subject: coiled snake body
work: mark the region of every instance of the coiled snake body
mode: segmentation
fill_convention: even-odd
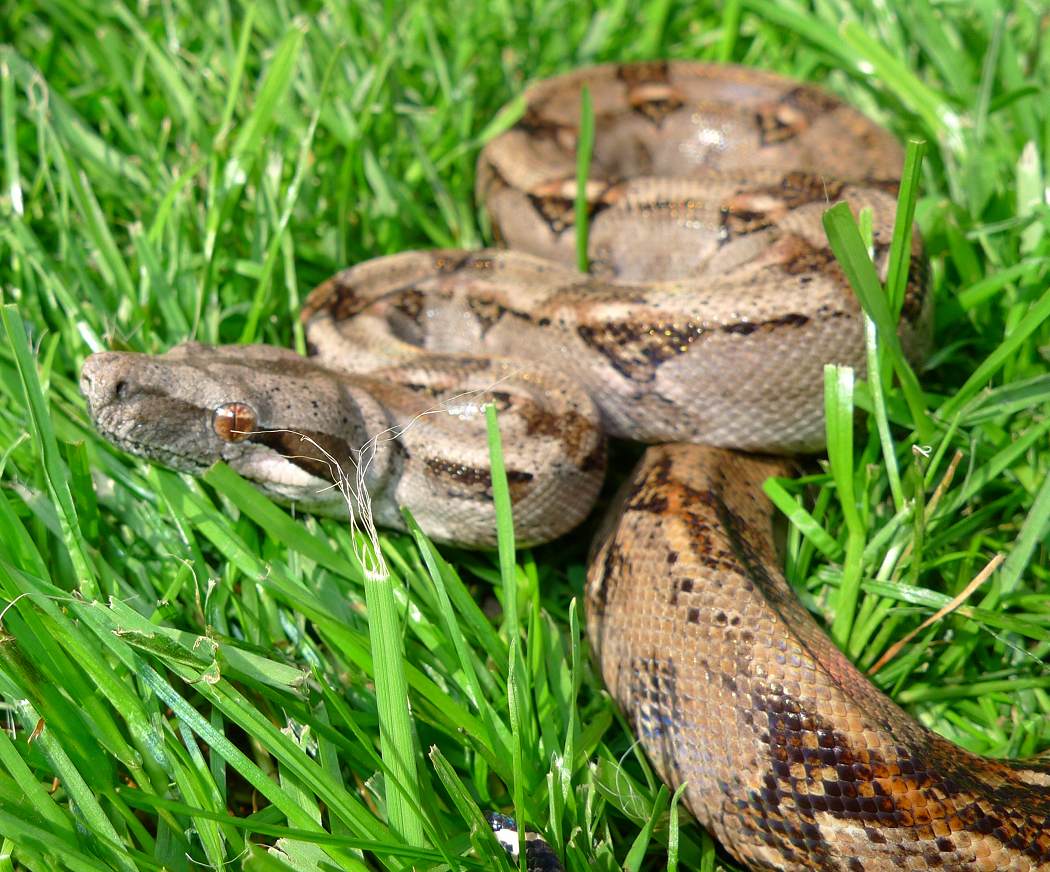
[[[884,870],[1029,870],[1050,868],[1050,764],[988,760],[969,755],[921,727],[853,667],[799,604],[780,572],[761,482],[785,471],[782,462],[732,449],[785,453],[818,449],[823,439],[821,367],[828,361],[864,368],[861,313],[828,249],[819,217],[832,201],[872,208],[875,264],[885,271],[901,152],[889,134],[823,91],[752,70],[687,63],[597,67],[540,83],[529,90],[522,120],[483,149],[477,187],[506,250],[415,252],[369,261],[336,276],[312,293],[304,314],[313,359],[265,346],[226,349],[186,344],[161,357],[102,353],[84,364],[83,387],[98,428],[117,445],[183,469],[200,470],[221,457],[273,496],[325,512],[339,507],[324,485],[332,476],[331,458],[361,462],[367,437],[391,427],[405,430],[398,441],[370,442],[367,482],[377,520],[397,527],[405,504],[433,537],[467,544],[493,543],[490,486],[475,390],[500,406],[518,537],[526,543],[548,540],[577,524],[593,503],[606,461],[601,432],[667,445],[650,447],[597,541],[588,581],[588,627],[606,682],[665,781],[686,788],[688,807],[736,858],[755,869]],[[591,273],[574,272],[577,126],[582,85],[594,98],[595,156],[586,183]],[[907,290],[900,332],[909,353],[920,355],[930,322],[925,276],[918,256]],[[454,413],[415,423],[416,413],[429,407]]]

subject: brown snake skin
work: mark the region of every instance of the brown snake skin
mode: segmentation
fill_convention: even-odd
[[[688,784],[684,799],[692,811],[735,857],[755,870],[957,870],[961,872],[1050,869],[1050,760],[1015,762],[978,758],[927,730],[872,685],[833,644],[799,602],[780,571],[772,534],[772,507],[760,490],[766,476],[788,474],[784,462],[699,446],[678,444],[650,448],[634,473],[619,510],[608,519],[590,569],[587,598],[588,626],[608,689],[619,702],[660,775],[670,785]]]
[[[345,459],[372,433],[406,427],[429,402],[448,412],[463,390],[487,389],[499,406],[519,540],[543,542],[577,523],[594,502],[605,461],[601,432],[650,442],[698,442],[728,447],[673,444],[650,447],[596,543],[587,589],[588,625],[605,681],[664,780],[686,785],[686,805],[735,858],[755,870],[1050,870],[1050,762],[992,761],[968,754],[925,729],[878,690],[837,650],[793,594],[780,572],[762,480],[786,472],[784,463],[729,448],[786,453],[818,449],[824,437],[821,372],[828,361],[865,369],[861,312],[827,246],[819,217],[831,201],[872,208],[875,266],[885,275],[901,150],[888,133],[825,92],[755,70],[687,63],[595,67],[539,83],[528,91],[523,119],[484,148],[479,164],[478,191],[507,250],[408,252],[355,265],[317,288],[303,309],[312,361],[277,348],[181,346],[163,356],[100,353],[86,362],[81,382],[98,429],[123,448],[193,472],[222,459],[275,497],[319,511],[337,510],[325,449]],[[396,526],[406,505],[432,536],[474,546],[492,544],[491,480],[478,408],[457,407],[456,415],[410,429],[375,453],[368,483],[377,521]],[[575,154],[581,87],[593,94],[597,134],[587,189],[591,275],[575,273]],[[922,355],[931,309],[918,237],[899,333],[910,354]]]

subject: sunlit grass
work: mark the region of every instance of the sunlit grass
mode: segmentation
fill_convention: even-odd
[[[890,270],[888,299],[871,283],[843,215],[834,218],[880,337],[878,385],[834,374],[832,456],[801,479],[768,486],[792,521],[785,550],[789,578],[864,670],[934,613],[953,607],[878,669],[873,679],[927,724],[977,752],[1020,756],[1049,746],[1050,535],[1050,211],[1047,206],[1049,55],[1036,49],[1047,25],[1039,2],[958,4],[823,2],[816,13],[796,2],[577,4],[311,4],[289,12],[288,4],[11,2],[0,25],[0,285],[4,301],[0,377],[0,691],[8,732],[0,732],[0,869],[393,869],[449,863],[478,870],[506,862],[480,814],[496,807],[540,827],[572,869],[714,869],[714,847],[660,786],[601,689],[587,653],[581,598],[588,531],[546,548],[516,553],[505,536],[498,556],[434,548],[420,534],[383,536],[398,645],[371,645],[364,576],[348,529],[272,506],[224,467],[194,481],[121,455],[92,433],[76,383],[86,354],[108,347],[160,351],[183,339],[304,345],[295,315],[304,293],[337,269],[371,256],[422,246],[475,246],[489,239],[472,197],[477,149],[517,111],[500,112],[530,80],[592,62],[667,57],[731,60],[820,82],[905,138],[926,140],[926,156],[902,190],[926,241],[937,302],[935,351],[911,382],[885,328],[900,306],[901,270]],[[413,759],[395,767],[381,757],[377,675],[401,670],[410,702]],[[403,797],[418,797],[408,826],[387,807],[387,778],[408,779]],[[1003,564],[971,592],[967,586],[998,553]],[[868,413],[857,431],[847,426],[854,407]]]

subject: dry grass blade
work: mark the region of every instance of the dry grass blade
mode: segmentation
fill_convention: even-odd
[[[889,662],[908,644],[921,632],[958,608],[986,581],[1005,559],[1005,554],[997,553],[957,596],[918,626],[888,648],[884,653],[869,669],[869,674],[874,675]]]

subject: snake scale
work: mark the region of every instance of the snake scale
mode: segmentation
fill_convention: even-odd
[[[546,541],[577,525],[594,503],[606,464],[604,434],[652,442],[595,542],[587,589],[588,631],[606,682],[664,780],[685,785],[687,806],[737,860],[756,870],[1050,870],[1050,762],[989,760],[971,755],[925,729],[873,686],[834,646],[794,596],[779,568],[762,480],[787,468],[771,456],[818,450],[823,442],[822,367],[829,361],[864,369],[862,315],[827,245],[819,216],[834,201],[872,209],[875,266],[885,274],[901,151],[889,133],[820,89],[749,69],[678,62],[594,67],[530,87],[521,120],[483,148],[476,185],[502,248],[478,251],[407,252],[358,264],[315,289],[304,309],[310,357],[267,346],[212,347],[188,343],[160,356],[102,352],[86,361],[81,381],[97,428],[118,446],[183,470],[200,471],[221,458],[272,496],[320,512],[339,512],[334,462],[360,467],[378,523],[399,527],[404,505],[437,540],[491,546],[494,536],[482,404],[492,400],[500,410],[517,533],[523,544]],[[596,136],[586,187],[590,273],[575,272],[576,150],[582,86],[593,99]],[[921,357],[929,334],[930,302],[918,236],[899,331],[908,353]]]

